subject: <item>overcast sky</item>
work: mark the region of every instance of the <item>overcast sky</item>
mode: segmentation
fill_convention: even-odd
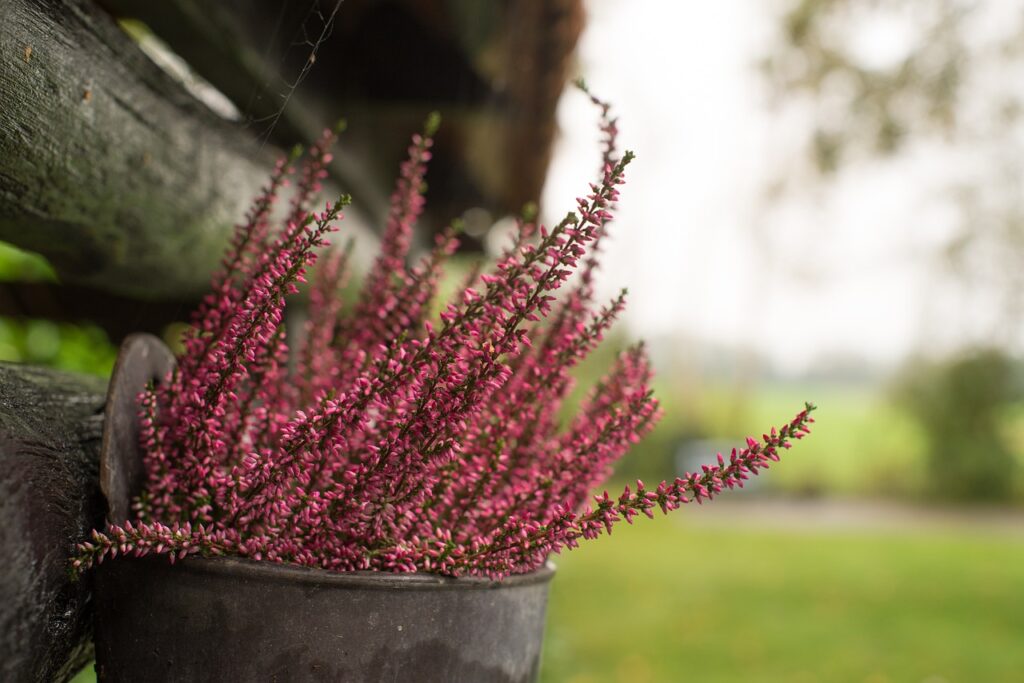
[[[780,207],[764,202],[765,185],[791,167],[802,150],[796,146],[807,120],[792,110],[784,115],[771,110],[755,62],[766,53],[774,25],[766,3],[732,0],[709,3],[598,0],[589,4],[589,24],[579,49],[580,71],[596,94],[612,100],[621,118],[623,146],[635,150],[601,282],[609,296],[623,285],[631,291],[627,324],[632,336],[676,335],[731,346],[753,346],[784,371],[799,372],[825,357],[853,355],[881,364],[892,364],[910,351],[944,349],[970,341],[990,312],[984,299],[936,279],[933,256],[954,222],[948,204],[931,200],[944,172],[934,149],[913,149],[898,162],[863,164],[845,170],[832,190],[811,189]],[[596,162],[595,111],[580,94],[568,93],[560,105],[561,138],[545,192],[545,208],[550,217],[561,216],[584,189]],[[906,39],[896,24],[855,35],[859,48],[884,60],[899,58]]]

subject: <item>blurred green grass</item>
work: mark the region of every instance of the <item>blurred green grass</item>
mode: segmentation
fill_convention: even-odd
[[[542,675],[545,683],[720,681],[871,681],[1015,681],[1024,670],[1024,541],[969,530],[896,532],[771,530],[686,523],[684,510],[671,517],[638,521],[635,526],[555,559],[559,567],[552,589]]]

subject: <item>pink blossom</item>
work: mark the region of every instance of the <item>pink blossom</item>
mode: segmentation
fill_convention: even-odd
[[[76,573],[115,555],[165,554],[172,562],[193,554],[230,555],[337,570],[419,571],[499,577],[537,569],[549,555],[611,531],[619,524],[709,499],[759,473],[809,430],[811,405],[790,422],[694,473],[650,487],[639,481],[616,497],[592,494],[630,447],[652,429],[660,415],[644,345],[626,349],[565,426],[555,417],[573,387],[571,370],[596,347],[625,307],[626,292],[601,305],[594,301],[593,276],[632,153],[617,154],[617,126],[606,103],[591,97],[601,111],[602,157],[598,178],[563,220],[548,228],[524,214],[512,243],[488,272],[475,271],[435,316],[431,311],[446,260],[459,246],[456,225],[441,233],[429,254],[414,263],[408,258],[414,226],[424,207],[423,190],[437,118],[413,138],[396,183],[379,254],[351,311],[338,296],[348,270],[350,249],[323,252],[349,198],[314,207],[336,135],[327,130],[296,172],[294,159],[281,161],[232,240],[220,271],[192,320],[176,372],[142,395],[141,428],[147,481],[134,506],[139,518],[92,533],[71,563]],[[320,259],[310,291],[308,321],[292,355],[283,315],[286,301]],[[295,189],[280,229],[271,230],[272,206],[294,175]]]

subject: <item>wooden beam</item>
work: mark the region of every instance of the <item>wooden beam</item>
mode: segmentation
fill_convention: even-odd
[[[368,190],[351,184],[339,164],[356,162],[365,185],[388,188],[406,148],[409,133],[417,129],[427,112],[437,108],[444,118],[427,178],[430,188],[424,222],[438,228],[470,207],[483,207],[495,215],[518,214],[525,202],[539,200],[556,130],[554,109],[572,67],[571,55],[584,22],[581,0],[514,0],[498,3],[437,0],[344,0],[335,16],[336,0],[313,0],[286,4],[275,0],[97,0],[116,15],[140,20],[235,104],[254,129],[281,143],[309,138],[340,114],[352,124],[332,170],[362,205]],[[323,43],[316,42],[330,16],[335,17]],[[315,62],[309,61],[316,44]]]
[[[0,239],[44,255],[52,262],[62,280],[132,297],[150,299],[190,299],[204,292],[230,231],[268,176],[276,151],[263,146],[238,125],[217,117],[154,64],[105,12],[87,0],[0,0],[0,188]]]
[[[92,610],[89,579],[73,583],[68,576],[68,559],[75,543],[84,539],[89,530],[101,524],[106,510],[99,488],[98,467],[106,383],[101,379],[6,363],[0,364],[0,555],[0,681],[60,681],[68,678],[92,659]]]
[[[325,103],[322,98],[310,97],[309,89],[301,87],[307,73],[313,69],[316,58],[310,45],[296,47],[291,70],[283,72],[280,57],[274,50],[278,29],[287,30],[286,14],[299,12],[303,16],[311,12],[309,7],[249,0],[223,0],[213,3],[202,0],[96,0],[114,16],[140,20],[193,69],[237,106],[248,130],[262,141],[268,141],[286,149],[297,143],[310,144],[318,138],[324,129],[335,125],[344,112],[336,102]],[[360,210],[370,216],[383,217],[387,209],[387,184],[378,183],[366,173],[365,161],[348,152],[335,155],[329,169],[337,183],[358,199]],[[324,4],[324,22],[333,11]],[[334,29],[327,29],[323,38],[326,43]]]

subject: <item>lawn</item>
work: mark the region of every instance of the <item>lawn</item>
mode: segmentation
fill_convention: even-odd
[[[553,683],[716,681],[850,681],[880,683],[884,681],[1020,681],[1024,675],[1024,537],[1009,539],[985,531],[786,530],[686,523],[684,510],[673,518],[637,522],[636,526],[557,558],[559,569],[552,590],[542,681]]]

